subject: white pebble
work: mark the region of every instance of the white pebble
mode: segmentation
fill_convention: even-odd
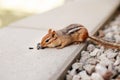
[[[120,75],[119,75],[120,71],[120,51],[118,54],[118,51],[111,49],[109,49],[105,50],[103,46],[99,46],[99,50],[94,44],[89,44],[87,48],[87,51],[83,51],[81,52],[81,56],[80,63],[78,62],[74,63],[72,66],[73,69],[70,71],[67,72],[70,74],[66,75],[66,79],[69,80],[120,80]],[[103,31],[105,34],[106,35],[102,38],[109,41],[112,42],[120,43],[120,13],[116,18],[109,23]],[[118,75],[119,77],[115,79],[110,79],[114,76]],[[77,74],[76,69],[78,69],[83,70]],[[88,75],[89,74],[91,75]]]
[[[111,49],[106,49],[108,50],[105,50],[104,54],[105,52],[105,54],[115,52]]]
[[[114,35],[114,36],[116,43],[120,43],[120,35]]]
[[[104,80],[102,76],[101,75],[97,73],[93,73],[91,76],[91,79],[94,80]]]
[[[99,60],[95,58],[89,58],[86,62],[86,64],[90,64],[95,65],[99,62]]]
[[[105,51],[104,54],[102,54],[97,58],[100,59],[100,64],[105,65],[103,66],[107,66],[114,63],[113,60],[112,60],[107,57],[107,53],[110,55],[112,55],[111,51],[112,52],[114,51],[111,49],[109,49]]]
[[[105,47],[103,46],[100,47],[100,48],[102,54],[105,50]]]
[[[106,54],[101,54],[99,57],[98,55],[98,59],[105,58],[106,58]]]
[[[114,31],[118,31],[118,25],[114,25],[110,28]]]
[[[86,71],[88,74],[92,74],[95,70],[95,65],[92,65],[88,64],[82,67],[86,70]]]
[[[99,52],[100,54],[100,49],[96,48],[90,53],[90,56],[94,56],[93,57],[97,55]]]
[[[111,59],[105,58],[101,58],[100,63],[101,64],[105,66],[110,66],[108,65],[115,63],[110,60]]]
[[[95,48],[95,46],[93,44],[89,44],[87,48],[87,51],[92,52]]]
[[[68,71],[69,75],[73,76],[76,75],[76,69],[72,69],[71,71]]]
[[[105,34],[112,31],[112,29],[110,28],[108,28],[103,31]],[[108,26],[107,26],[105,27],[110,27]]]
[[[73,64],[72,67],[74,69],[80,69],[81,71],[83,64],[81,63],[77,62]]]
[[[109,52],[108,54],[107,52],[107,58],[110,58],[108,59],[116,57],[118,53],[113,52]]]
[[[82,80],[91,80],[90,77],[86,72],[87,71],[82,71],[77,75],[80,75],[81,79]]]
[[[113,33],[111,32],[109,32],[105,34],[105,38],[109,39],[113,38]]]
[[[80,75],[74,75],[72,80],[80,80]]]
[[[120,64],[119,66],[115,66],[115,70],[117,70],[120,74]]]
[[[95,68],[96,72],[100,74],[102,76],[107,72],[107,68],[100,64],[97,64]]]
[[[107,70],[108,69],[100,64],[97,64],[96,69],[95,69],[97,73],[98,73],[106,80],[110,80],[113,75],[113,73],[112,72]]]
[[[120,57],[118,55],[114,64],[115,66],[120,65]]]
[[[83,52],[85,53],[81,55],[81,57],[80,62],[85,63],[85,62],[89,57],[90,59],[90,55],[89,52],[85,51],[87,52]]]
[[[72,80],[73,76],[72,76],[68,74],[66,76],[66,80]]]
[[[89,53],[88,51],[82,51],[81,54],[82,58],[83,57],[90,54]]]
[[[112,64],[108,66],[108,71],[111,71],[113,75],[113,76],[117,75],[117,71],[116,71],[114,66]]]

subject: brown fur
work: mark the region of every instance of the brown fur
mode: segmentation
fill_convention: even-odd
[[[79,43],[83,42],[88,38],[89,38],[94,42],[102,45],[106,47],[115,48],[116,48],[120,49],[120,44],[112,43],[106,41],[93,36],[89,36],[87,29],[83,26],[79,24],[72,24],[68,26],[63,29],[56,31],[52,31],[52,29],[50,29],[48,30],[48,34],[45,35],[42,39],[41,43],[40,43],[42,48],[43,46],[44,48],[49,47],[53,47],[62,48],[70,44],[75,43]]]
[[[83,25],[76,24],[72,24],[67,27],[63,29],[57,31],[53,31],[50,29],[49,28],[48,34],[47,34],[42,38],[41,45],[43,47],[53,47],[62,48],[70,44],[78,42],[76,43],[79,43],[85,41],[88,37],[88,33],[87,29],[82,26]],[[81,28],[79,29],[74,30],[73,29],[75,28]],[[71,29],[72,30],[74,31],[71,31],[73,32],[68,33]],[[49,42],[46,42],[47,39],[50,39]],[[54,37],[51,35],[56,35]]]

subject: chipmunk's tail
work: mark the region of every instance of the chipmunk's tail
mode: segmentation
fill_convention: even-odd
[[[120,44],[112,42],[107,41],[99,38],[98,37],[90,36],[89,35],[90,40],[95,43],[98,44],[102,45],[103,46],[109,48],[111,48],[116,49],[114,48],[119,49],[120,49]]]

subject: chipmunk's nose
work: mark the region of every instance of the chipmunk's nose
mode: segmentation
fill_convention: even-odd
[[[37,50],[42,49],[46,48],[44,47],[42,47],[39,42],[37,45]]]

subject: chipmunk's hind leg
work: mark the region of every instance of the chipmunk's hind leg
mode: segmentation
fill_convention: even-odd
[[[78,39],[77,37],[78,41],[83,42],[85,42],[88,37],[88,32],[86,28],[82,28],[82,29],[78,31]]]
[[[85,42],[88,37],[88,34],[86,33],[81,33],[78,38],[78,41],[81,42]]]

